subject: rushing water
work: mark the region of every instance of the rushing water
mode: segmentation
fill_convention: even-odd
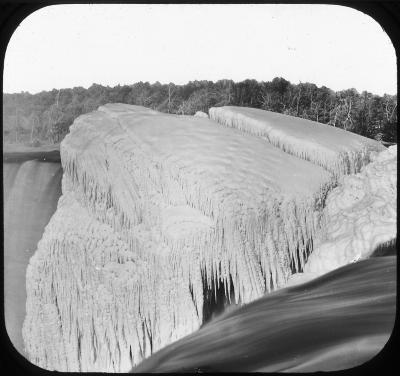
[[[379,353],[389,338],[394,324],[396,304],[396,256],[387,256],[365,260],[345,266],[307,283],[274,292],[241,308],[232,310],[209,322],[198,331],[163,349],[134,368],[132,372],[167,372],[248,371],[270,372],[287,371],[302,372],[325,371],[349,368],[364,363]]]
[[[62,172],[58,150],[50,153],[42,153],[41,156],[30,153],[14,153],[10,155],[4,155],[3,164],[4,230],[4,308],[6,329],[12,343],[17,350],[25,356],[21,331],[25,313],[26,292],[25,283],[26,268],[30,258],[36,249],[37,243],[41,238],[45,227],[56,209],[58,200],[61,194],[61,184]]]

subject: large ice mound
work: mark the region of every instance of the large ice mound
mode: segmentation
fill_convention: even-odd
[[[395,240],[397,236],[397,145],[390,147],[382,152],[371,156],[372,162],[363,168],[360,173],[343,177],[339,185],[328,194],[324,216],[326,221],[325,229],[326,233],[315,245],[315,249],[308,261],[304,271],[321,274],[344,265],[370,256],[378,246]]]
[[[307,281],[335,269],[353,262],[370,257],[377,248],[382,245],[394,243],[397,237],[397,144],[379,153],[372,153],[371,158],[371,163],[361,169],[361,173],[344,176],[339,180],[339,185],[328,193],[323,217],[325,222],[322,232],[315,239],[313,252],[309,257],[302,273],[296,273],[290,277],[289,284],[295,284]]]
[[[370,161],[369,156],[372,151],[381,151],[386,148],[377,141],[328,125],[309,120],[253,108],[229,106],[211,108],[209,112],[210,118],[225,126],[236,128],[260,137],[288,153],[317,164],[339,176],[343,174],[356,173]]]
[[[41,367],[61,371],[126,371],[156,350],[197,329],[202,324],[203,292],[222,283],[228,297],[232,293],[236,302],[246,303],[259,297],[266,292],[284,285],[292,272],[301,270],[320,230],[322,211],[326,195],[336,182],[336,177],[322,167],[291,155],[262,139],[232,128],[221,126],[206,118],[163,114],[138,106],[111,104],[76,119],[60,148],[64,172],[62,191],[57,210],[47,227],[27,270],[27,314],[23,329],[24,342],[31,361]]]

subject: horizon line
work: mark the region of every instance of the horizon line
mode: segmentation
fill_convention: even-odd
[[[77,88],[82,88],[86,90],[95,85],[97,85],[110,88],[114,88],[120,86],[132,86],[139,83],[147,83],[153,85],[158,83],[161,85],[168,85],[183,86],[193,82],[203,82],[205,81],[214,83],[214,84],[220,81],[231,81],[236,84],[237,83],[241,83],[245,81],[255,81],[258,83],[264,83],[271,82],[277,78],[283,79],[288,82],[292,85],[307,84],[315,85],[317,89],[326,88],[336,93],[339,92],[349,90],[356,90],[360,94],[365,92],[382,97],[386,95],[393,96],[397,96],[397,91],[393,94],[385,92],[382,94],[373,93],[372,91],[365,90],[360,90],[354,87],[350,87],[338,90],[333,89],[325,85],[318,86],[318,85],[312,82],[306,81],[305,82],[299,81],[298,83],[294,83],[288,80],[281,76],[276,76],[270,80],[260,80],[253,78],[247,78],[240,81],[236,81],[232,79],[228,78],[222,78],[214,81],[207,79],[196,79],[190,80],[185,83],[163,82],[159,80],[153,81],[137,81],[133,83],[127,84],[116,83],[113,87],[108,84],[93,82],[87,87],[81,85],[69,87],[46,89],[40,90],[42,91],[33,92],[22,90],[18,92],[5,92],[3,87],[3,95],[28,94],[32,95],[36,95],[45,92],[51,92],[55,90],[58,91]]]

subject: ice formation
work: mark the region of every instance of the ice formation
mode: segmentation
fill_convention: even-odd
[[[252,108],[229,106],[223,107],[214,107],[209,110],[210,118],[223,125],[239,129],[262,138],[288,153],[317,164],[338,176],[350,173],[356,173],[370,161],[369,156],[372,151],[384,151],[384,146],[377,141],[328,125],[304,119],[263,110]]]
[[[236,302],[246,303],[286,283],[292,269],[301,270],[320,226],[322,209],[327,192],[336,182],[336,178],[322,167],[291,155],[262,139],[232,128],[217,125],[211,120],[199,117],[163,114],[137,106],[114,104],[102,106],[96,111],[77,118],[60,148],[64,172],[62,191],[57,210],[48,225],[27,270],[27,314],[22,333],[30,360],[41,367],[61,371],[126,371],[158,349],[195,330],[202,324],[203,289],[213,290],[222,283],[228,291],[231,287]],[[343,143],[349,134],[343,133]]]
[[[397,144],[379,153],[371,154],[371,163],[366,166],[357,174],[342,177],[338,186],[328,193],[323,217],[325,222],[324,229],[315,240],[313,253],[309,257],[302,273],[297,273],[290,277],[289,284],[296,284],[308,280],[355,261],[369,257],[379,245],[394,242],[397,237]]]

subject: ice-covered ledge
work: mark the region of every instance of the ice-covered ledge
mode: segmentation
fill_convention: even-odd
[[[272,144],[288,153],[321,166],[339,177],[344,174],[355,173],[359,172],[362,167],[370,162],[369,157],[372,151],[379,152],[386,148],[379,142],[332,126],[305,119],[254,108],[231,106],[210,108],[209,112],[210,118],[223,125],[241,130],[245,132],[262,138],[267,142]]]
[[[56,212],[49,223],[27,270],[27,314],[23,330],[24,339],[31,361],[44,368],[62,371],[126,371],[156,350],[198,328],[202,324],[203,292],[222,283],[228,295],[233,295],[236,301],[248,302],[286,283],[293,270],[301,271],[320,225],[320,219],[326,195],[337,179],[322,167],[291,155],[261,139],[236,129],[221,126],[206,118],[163,114],[138,106],[111,104],[77,118],[61,145],[63,172],[63,193]]]

